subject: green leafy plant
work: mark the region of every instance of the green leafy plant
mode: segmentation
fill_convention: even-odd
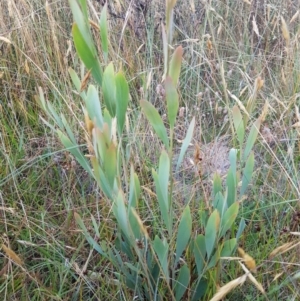
[[[250,182],[254,167],[254,156],[252,149],[259,130],[260,118],[253,124],[243,149],[245,130],[243,118],[237,106],[232,109],[233,121],[239,144],[239,149],[232,149],[229,154],[230,166],[224,186],[220,175],[215,174],[213,181],[212,203],[207,212],[199,212],[199,216],[194,216],[188,203],[176,217],[173,208],[173,175],[180,167],[186,151],[192,139],[195,126],[195,118],[191,121],[185,138],[182,144],[175,171],[173,170],[174,132],[179,105],[179,99],[177,88],[182,62],[183,48],[179,45],[170,58],[169,45],[172,39],[173,11],[176,1],[167,1],[167,25],[163,32],[163,39],[165,62],[164,82],[166,94],[166,104],[169,127],[166,127],[157,109],[148,100],[140,100],[141,109],[164,146],[160,156],[157,169],[151,169],[158,207],[160,215],[152,217],[152,224],[158,225],[150,236],[142,220],[139,207],[143,199],[139,178],[132,165],[129,170],[126,155],[126,147],[124,140],[124,128],[126,123],[129,100],[129,86],[123,71],[115,72],[113,63],[109,63],[103,72],[90,29],[86,1],[69,0],[74,18],[72,33],[78,55],[97,84],[89,85],[86,91],[82,90],[81,80],[73,69],[68,70],[74,85],[83,102],[83,110],[85,118],[85,131],[88,154],[84,154],[76,140],[73,132],[64,115],[57,114],[49,101],[45,100],[43,91],[39,88],[39,99],[42,107],[54,124],[44,121],[57,135],[64,146],[96,182],[111,205],[117,232],[113,241],[97,240],[93,237],[101,237],[98,223],[92,217],[94,234],[89,233],[79,213],[75,213],[74,217],[91,247],[95,250],[112,265],[115,280],[127,286],[139,300],[198,300],[202,298],[206,300],[214,294],[220,281],[222,258],[231,256],[237,247],[237,242],[245,226],[245,221],[241,220],[237,231],[235,225],[241,201]],[[99,22],[103,55],[106,64],[109,58],[106,5],[102,12]],[[196,230],[199,226],[204,229],[199,235]],[[242,171],[241,187],[239,189],[240,171]]]

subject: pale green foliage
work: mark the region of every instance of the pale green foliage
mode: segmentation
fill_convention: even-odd
[[[148,234],[138,213],[139,203],[143,197],[138,176],[131,165],[129,184],[122,175],[122,171],[128,172],[122,138],[129,99],[129,87],[125,76],[121,71],[116,74],[112,62],[102,72],[89,28],[85,1],[81,1],[81,6],[74,0],[70,0],[75,22],[72,31],[77,52],[86,67],[91,73],[100,90],[100,98],[98,89],[91,84],[86,92],[80,90],[80,81],[74,70],[69,70],[72,80],[84,103],[84,109],[89,137],[90,162],[82,153],[64,116],[59,117],[40,91],[40,102],[44,110],[58,128],[48,125],[56,132],[62,143],[73,155],[81,165],[97,182],[100,188],[112,205],[112,211],[118,229],[114,243],[96,242],[90,234],[79,215],[75,212],[75,218],[84,235],[92,247],[112,264],[115,276],[130,289],[134,290],[139,299],[163,300],[166,294],[173,300],[182,300],[187,293],[192,301],[211,294],[207,290],[215,291],[218,273],[209,273],[220,269],[220,257],[230,256],[235,250],[244,225],[242,219],[236,238],[230,235],[234,230],[240,204],[237,200],[238,178],[237,150],[233,149],[229,153],[230,167],[227,177],[225,190],[220,176],[216,174],[213,180],[212,213],[204,219],[204,234],[199,234],[193,230],[193,225],[197,224],[198,217],[193,216],[189,204],[184,207],[178,218],[179,222],[177,226],[173,210],[173,179],[174,171],[172,166],[173,152],[173,133],[179,106],[177,87],[181,66],[183,51],[181,45],[176,49],[170,61],[166,44],[171,37],[173,9],[175,1],[167,1],[167,31],[164,35],[166,73],[165,84],[169,133],[157,109],[149,101],[141,100],[141,108],[157,135],[163,143],[165,148],[161,153],[157,170],[153,169],[152,174],[157,200],[155,200],[160,215],[152,217],[152,228],[156,229],[152,239]],[[260,120],[253,124],[247,140],[244,155],[245,163],[242,180],[241,196],[245,193],[252,175],[254,163],[254,157],[251,151],[257,136]],[[245,133],[242,116],[238,108],[233,107],[233,119],[241,151]],[[193,117],[182,145],[176,168],[178,170],[192,138],[196,120]],[[108,56],[108,38],[105,7],[100,18],[102,48],[106,62]],[[92,218],[95,234],[99,237],[97,222]],[[138,247],[138,242],[143,244],[142,248]],[[116,117],[116,127],[113,123]],[[119,254],[124,254],[123,260]]]

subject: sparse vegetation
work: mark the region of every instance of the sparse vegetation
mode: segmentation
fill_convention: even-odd
[[[299,158],[300,154],[299,131],[300,117],[299,108],[299,5],[291,1],[268,0],[258,1],[155,1],[82,1],[20,1],[8,0],[0,3],[0,86],[1,116],[0,227],[1,231],[0,290],[3,300],[239,300],[299,300]]]

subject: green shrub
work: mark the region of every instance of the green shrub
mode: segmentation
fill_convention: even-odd
[[[151,235],[143,222],[140,213],[143,196],[139,179],[132,166],[128,168],[128,151],[131,145],[124,137],[129,99],[129,86],[123,71],[116,72],[113,63],[109,63],[103,72],[90,29],[86,1],[69,0],[74,18],[72,33],[78,55],[95,81],[96,85],[91,85],[85,90],[86,81],[82,83],[74,69],[69,70],[74,86],[82,98],[86,129],[86,137],[89,155],[83,153],[65,117],[56,113],[50,102],[45,100],[41,88],[39,98],[42,107],[55,126],[45,121],[56,133],[64,146],[96,182],[111,205],[117,230],[114,241],[100,240],[99,226],[92,216],[92,224],[95,233],[90,234],[79,214],[75,212],[75,218],[88,242],[112,267],[115,282],[126,286],[140,300],[206,300],[214,295],[221,280],[221,266],[222,258],[231,256],[237,248],[237,243],[246,224],[242,218],[237,227],[236,223],[239,207],[251,179],[254,166],[254,155],[252,150],[260,125],[260,118],[253,124],[244,147],[245,131],[246,124],[237,105],[232,109],[232,119],[239,145],[239,149],[231,149],[229,154],[230,166],[224,186],[220,175],[215,174],[212,187],[212,201],[209,208],[194,215],[188,203],[181,211],[179,216],[175,216],[173,208],[173,177],[180,167],[188,147],[192,139],[195,126],[195,117],[191,121],[175,167],[173,169],[174,133],[179,105],[177,86],[180,73],[183,49],[180,45],[170,57],[169,46],[172,42],[173,10],[176,1],[167,1],[166,14],[166,26],[163,30],[164,60],[164,86],[166,94],[167,115],[169,127],[166,127],[158,111],[149,101],[141,100],[140,107],[163,145],[157,170],[152,169],[152,176],[155,189],[155,204],[160,214],[151,216]],[[99,22],[103,55],[106,64],[109,57],[106,6],[104,6]],[[200,226],[203,230],[201,234],[196,230]]]

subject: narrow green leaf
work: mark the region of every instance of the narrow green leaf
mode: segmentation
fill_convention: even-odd
[[[244,167],[242,181],[242,185],[240,193],[241,196],[245,194],[247,188],[251,180],[253,172],[254,166],[254,154],[252,151],[248,158],[246,162],[245,169]]]
[[[103,81],[102,86],[103,96],[106,107],[109,112],[111,117],[115,117],[116,113],[116,84],[115,79],[114,68],[112,63],[110,63],[106,68],[103,74]]]
[[[242,233],[244,230],[246,226],[245,220],[243,217],[240,221],[238,231],[237,230],[236,238],[237,240],[241,237]]]
[[[195,292],[193,296],[191,301],[197,301],[201,300],[202,297],[205,296],[206,293],[209,287],[209,281],[206,279],[202,278],[196,285]]]
[[[207,266],[206,269],[209,270],[217,266],[218,263],[220,258],[221,246],[222,245],[218,244],[216,250],[211,257]]]
[[[104,168],[106,176],[111,188],[113,189],[116,176],[117,172],[117,151],[116,147],[112,142],[106,152],[104,162]]]
[[[95,150],[95,155],[97,159],[101,166],[103,166],[105,158],[106,158],[106,152],[108,147],[111,143],[110,133],[110,129],[108,128],[108,124],[104,123],[101,131],[97,126],[95,129],[93,135],[93,146]]]
[[[230,168],[227,174],[226,185],[227,183],[227,206],[230,207],[236,200],[236,194],[237,188],[236,190],[237,184],[237,157],[238,151],[239,150],[232,148],[229,153]]]
[[[64,133],[59,130],[57,130],[57,132],[58,136],[62,143],[69,152],[75,157],[77,161],[89,174],[93,176],[93,172],[85,156],[81,153],[79,149],[79,145],[72,143],[72,142]]]
[[[213,177],[213,195],[215,196],[217,193],[222,192],[222,181],[220,175],[217,173],[215,173]]]
[[[226,178],[227,188],[227,206],[230,207],[236,200],[236,183],[234,175],[232,170],[231,167],[227,174],[227,180]]]
[[[131,207],[135,208],[137,205],[138,201],[141,191],[140,183],[137,175],[134,171],[133,166],[131,166],[130,183],[129,200],[128,205]]]
[[[180,268],[179,273],[174,287],[175,293],[175,297],[176,301],[180,301],[184,294],[188,288],[189,283],[190,279],[190,271],[187,265],[185,264]]]
[[[235,182],[236,184],[236,179],[237,163],[237,156],[238,150],[233,148],[232,148],[229,153],[230,168],[231,168]]]
[[[74,86],[75,86],[75,87],[78,93],[80,91],[81,83],[81,82],[77,74],[74,69],[73,69],[70,67],[69,66],[68,71],[70,76]]]
[[[98,92],[94,85],[90,85],[88,89],[86,101],[86,103],[85,103],[88,114],[91,120],[96,124],[98,128],[102,129],[103,125],[103,119],[102,112],[99,99]]]
[[[232,255],[236,248],[237,244],[237,240],[236,238],[232,238],[232,239],[225,241],[221,252],[221,257],[228,257],[232,256]]]
[[[46,126],[47,126],[55,133],[57,131],[54,126],[53,126],[49,123],[42,117],[40,117],[40,118]],[[47,111],[45,112],[48,114],[49,114]]]
[[[94,249],[100,254],[106,257],[108,256],[104,253],[104,252],[100,246],[91,236],[88,232],[80,216],[75,211],[74,213],[74,217],[77,223],[82,230],[85,237],[90,244],[93,248]]]
[[[132,240],[130,236],[131,236],[131,232],[129,228],[129,224],[128,220],[126,207],[125,204],[124,196],[121,190],[120,190],[116,199],[113,206],[113,212],[117,220],[118,224],[119,227],[126,236],[130,242]]]
[[[97,237],[100,238],[99,226],[98,225],[93,215],[91,215],[91,218],[94,230]]]
[[[191,142],[193,135],[195,124],[195,118],[194,116],[191,122],[187,131],[186,137],[185,137],[183,142],[181,148],[179,156],[176,167],[176,172],[177,172],[183,160],[185,154]]]
[[[160,156],[159,163],[159,168],[158,172],[159,182],[161,190],[162,195],[164,200],[164,202],[166,205],[167,211],[169,210],[168,191],[169,184],[170,168],[170,159],[168,155],[165,150],[163,150]]]
[[[181,220],[179,224],[177,237],[176,244],[176,257],[175,261],[174,266],[176,266],[189,241],[191,236],[192,226],[192,220],[189,205],[188,207],[187,205],[182,214]]]
[[[220,237],[223,237],[226,233],[231,227],[235,221],[239,210],[239,203],[237,202],[235,202],[228,208],[221,220],[221,226]]]
[[[209,216],[209,210],[208,208],[204,210],[203,209],[199,209],[199,226],[201,227],[205,227],[205,226],[207,223]]]
[[[213,203],[213,208],[218,210],[219,213],[222,218],[223,215],[223,211],[224,213],[227,208],[227,204],[223,195],[221,192],[219,192],[214,196]]]
[[[240,144],[240,148],[242,145],[244,140],[245,130],[242,115],[238,107],[238,106],[235,105],[232,110],[233,119],[234,125],[238,138]]]
[[[100,30],[101,42],[104,58],[105,63],[107,63],[108,55],[108,39],[107,20],[107,2],[106,2],[102,9],[100,19]]]
[[[261,123],[261,118],[258,118],[254,123],[251,128],[249,135],[247,139],[245,148],[244,153],[244,162],[247,159],[253,147],[258,135]]]
[[[52,116],[52,118],[55,122],[57,127],[58,126],[62,131],[64,128],[64,127],[61,119],[50,102],[47,102],[47,106],[48,110],[51,114]]]
[[[194,243],[194,247],[193,251],[196,263],[198,274],[199,278],[204,272],[205,260],[206,252],[205,237],[201,234],[199,234],[195,240]]]
[[[89,28],[87,12],[85,6],[83,5],[84,14],[81,10],[76,0],[69,0],[70,7],[72,11],[74,20],[77,25],[78,31],[80,32],[85,44],[91,53],[95,56],[96,54],[96,50],[93,42],[91,33]]]
[[[72,33],[75,46],[77,52],[79,56],[89,71],[90,69],[93,76],[97,83],[101,86],[102,84],[102,70],[98,59],[96,54],[91,50],[89,46],[86,42],[76,23],[74,23],[72,29]]]
[[[166,31],[163,22],[161,22],[162,34],[163,47],[164,63],[164,72],[163,79],[167,76],[168,68],[168,44]]]
[[[65,117],[62,113],[61,115],[61,119],[64,126],[69,137],[71,141],[74,145],[77,144],[75,137]]]
[[[168,208],[168,203],[165,202],[165,199],[161,190],[161,188],[158,175],[154,169],[152,169],[152,175],[154,180],[156,191],[158,201],[162,217],[163,220],[169,232],[171,230],[170,223]]]
[[[169,141],[166,129],[160,116],[158,112],[152,104],[147,101],[143,100],[141,100],[141,105],[142,109],[148,120],[154,129],[159,138],[161,139],[167,149],[169,149]]]
[[[172,42],[173,33],[174,23],[173,21],[174,17],[174,8],[176,1],[177,0],[170,0],[166,1],[166,23],[168,38],[168,43],[171,44]]]
[[[153,242],[153,248],[155,251],[157,255],[159,260],[160,266],[165,277],[167,282],[169,282],[169,277],[168,258],[168,254],[169,246],[165,238],[164,237],[163,241],[157,236],[155,236],[155,238]]]
[[[210,257],[215,246],[220,223],[220,216],[218,210],[214,210],[214,211],[209,218],[207,224],[205,228],[205,242],[207,255],[208,259]]]
[[[36,99],[39,101],[40,105],[45,112],[48,112],[46,105],[46,101],[44,97],[44,93],[41,87],[39,85],[38,89],[39,93],[39,96],[36,96]]]
[[[178,111],[179,106],[178,95],[176,87],[174,83],[173,82],[171,77],[167,77],[165,81],[165,86],[167,105],[168,117],[171,129],[172,128],[174,128],[175,123]]]
[[[87,5],[87,1],[85,0],[79,0],[83,14],[86,21],[88,21],[88,14]]]
[[[181,45],[177,47],[170,61],[169,74],[176,88],[177,85],[180,73],[182,60],[183,50],[182,46]]]
[[[100,166],[100,165],[96,157],[92,157],[91,159],[93,170],[93,175],[99,186],[102,191],[107,197],[108,198],[112,200],[113,198],[113,191],[107,179],[105,174]]]
[[[119,135],[123,134],[122,133],[126,118],[126,114],[129,98],[129,89],[128,84],[122,72],[118,72],[115,77],[116,89],[116,108],[117,124]]]
[[[103,120],[104,124],[107,124],[109,131],[109,135],[111,138],[112,122],[113,121],[111,116],[109,112],[106,108],[104,108],[103,113]]]
[[[135,239],[140,239],[141,237],[140,233],[141,233],[140,225],[138,220],[136,216],[138,214],[134,208],[134,207],[129,206],[131,207],[128,207],[128,217],[129,223]]]

